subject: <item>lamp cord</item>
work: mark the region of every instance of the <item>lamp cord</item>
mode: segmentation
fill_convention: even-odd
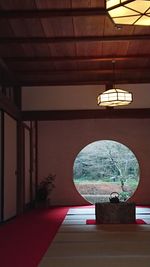
[[[116,80],[115,71],[115,65],[116,61],[114,60],[112,60],[112,66],[113,78],[112,83],[113,81],[113,88],[116,89],[116,85],[115,84]]]

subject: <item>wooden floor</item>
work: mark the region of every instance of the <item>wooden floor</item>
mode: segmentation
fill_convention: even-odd
[[[150,208],[138,207],[136,209],[136,219],[142,219],[148,224],[124,224],[86,225],[86,219],[95,219],[95,210],[93,206],[92,207],[74,208],[70,208],[59,230],[52,243],[46,252],[38,267],[84,267],[82,266],[91,267],[150,267]]]

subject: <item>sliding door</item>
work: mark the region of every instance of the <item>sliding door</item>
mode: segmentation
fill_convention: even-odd
[[[0,110],[0,223],[2,219],[2,202],[3,204],[2,197],[3,196],[2,189],[2,114]]]
[[[24,163],[24,181],[25,187],[24,185],[25,191],[25,203],[24,203],[27,208],[28,204],[29,206],[31,202],[31,192],[32,188],[31,179],[30,168],[31,170],[30,165],[30,129],[28,127],[24,127],[24,160],[25,158]]]
[[[17,170],[17,124],[16,120],[12,118],[12,117],[5,113],[4,114],[4,169],[3,190],[3,219],[4,221],[9,219],[16,215],[17,211],[17,174],[16,176]]]

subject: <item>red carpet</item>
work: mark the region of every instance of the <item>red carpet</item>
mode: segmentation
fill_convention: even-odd
[[[43,256],[46,250],[53,239],[66,214],[68,211],[68,207],[58,207],[54,208],[40,210],[34,210],[23,215],[11,221],[6,224],[0,226],[0,263],[2,267],[8,267],[12,266],[17,267],[37,267],[39,262]]]
[[[95,225],[96,224],[96,220],[91,219],[91,221],[89,218],[87,221],[86,219],[86,224],[91,225]],[[144,220],[140,219],[136,219],[136,224],[146,224],[146,222]]]

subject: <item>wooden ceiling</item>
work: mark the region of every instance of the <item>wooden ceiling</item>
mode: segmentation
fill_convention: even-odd
[[[150,83],[150,27],[132,26],[124,26],[120,28],[115,27],[105,10],[105,0],[28,0],[24,1],[16,0],[0,0],[0,54],[1,82],[14,82],[22,86],[43,85],[62,85],[85,84],[111,84],[114,80],[114,74],[112,70],[112,60],[115,60],[115,83]]]

